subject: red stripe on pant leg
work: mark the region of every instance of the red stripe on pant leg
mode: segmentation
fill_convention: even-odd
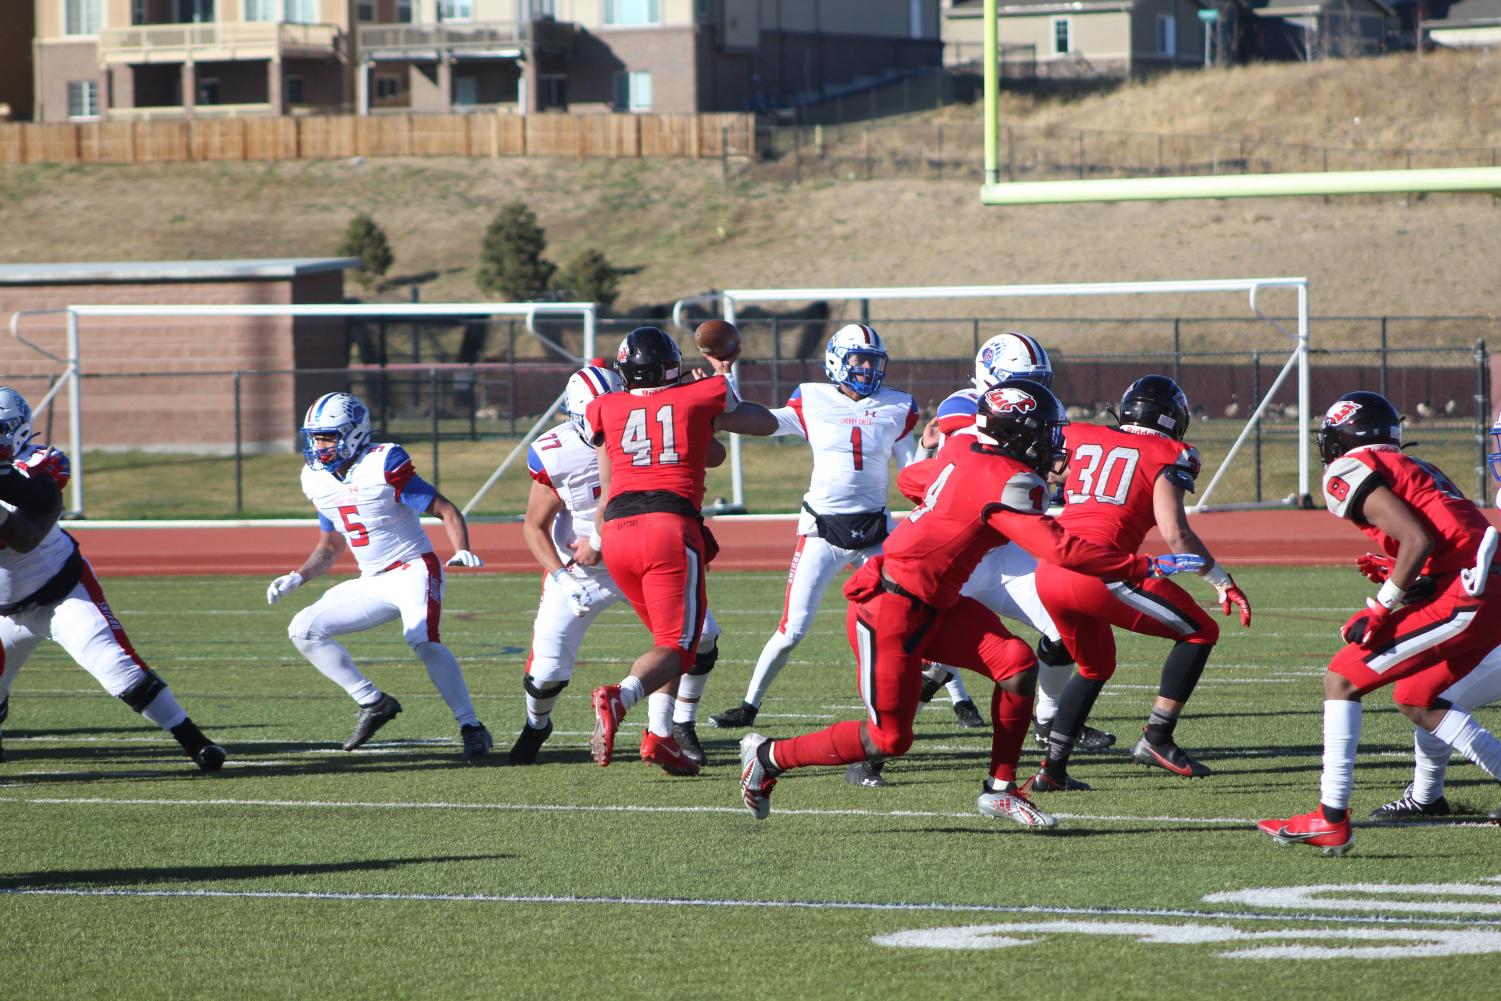
[[[777,631],[785,634],[785,628],[787,624],[789,613],[791,592],[804,548],[807,537],[799,534],[789,571],[787,584],[784,595],[784,604],[783,613],[778,625]]]
[[[530,676],[534,658],[534,652],[537,631],[534,624],[533,638],[528,653],[524,671],[525,675]],[[539,593],[539,608],[543,597],[545,596],[545,586],[549,576],[545,571],[541,578],[541,583]]]
[[[427,589],[427,638],[429,642],[440,643],[439,626],[441,615],[441,600],[443,573],[442,567],[435,554],[429,551],[422,558],[428,572]]]
[[[121,625],[110,608],[101,586],[90,565],[85,560],[80,581],[90,599],[103,616],[111,631],[113,637],[124,653],[143,671],[149,670],[149,666],[138,656]]]

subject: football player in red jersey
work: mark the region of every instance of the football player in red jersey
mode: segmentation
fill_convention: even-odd
[[[1180,586],[1172,581],[1152,580],[1140,585],[1109,582],[1059,566],[1038,565],[1037,588],[1078,668],[1061,695],[1042,768],[1031,782],[1036,792],[1089,788],[1067,775],[1067,763],[1098,695],[1117,667],[1113,627],[1176,641],[1162,668],[1158,694],[1142,737],[1132,750],[1133,759],[1187,778],[1208,775],[1210,770],[1174,742],[1174,728],[1218,638],[1218,626]],[[1225,614],[1237,605],[1243,627],[1251,624],[1250,602],[1188,524],[1183,502],[1184,493],[1193,489],[1199,466],[1197,451],[1183,440],[1191,417],[1186,396],[1171,378],[1150,374],[1134,382],[1121,397],[1118,429],[1092,424],[1073,424],[1068,431],[1069,468],[1062,524],[1075,534],[1124,553],[1134,553],[1155,524],[1170,550],[1197,554],[1205,559],[1201,574],[1215,587]]]
[[[724,462],[724,448],[712,437],[717,430],[768,437],[778,429],[777,419],[763,406],[741,401],[729,378],[735,355],[723,360],[705,355],[716,375],[684,382],[680,349],[659,327],[639,327],[630,332],[619,347],[616,364],[628,391],[597,396],[585,411],[586,434],[597,448],[604,506],[598,540],[590,538],[620,588],[652,635],[654,646],[637,658],[622,683],[598,687],[592,694],[597,723],[590,740],[592,759],[603,768],[611,763],[615,735],[626,710],[646,696],[676,683],[693,666],[707,601],[704,572],[715,552],[700,516],[707,467]],[[696,775],[700,763],[684,754],[671,734],[670,719],[660,733],[648,729],[640,756],[675,774]]]
[[[1401,417],[1391,403],[1380,394],[1360,391],[1343,395],[1326,413],[1317,436],[1324,467],[1323,491],[1329,512],[1350,520],[1395,560],[1379,592],[1340,629],[1346,644],[1332,659],[1324,676],[1323,757],[1319,807],[1307,814],[1259,821],[1258,828],[1281,845],[1302,843],[1321,848],[1325,854],[1344,855],[1354,844],[1349,808],[1364,695],[1388,684],[1399,711],[1445,744],[1457,750],[1495,778],[1501,778],[1501,743],[1463,708],[1445,696],[1501,643],[1501,584],[1492,572],[1497,536],[1483,515],[1436,466],[1401,452]]]
[[[1030,722],[1037,660],[1030,646],[1007,631],[993,610],[959,593],[985,552],[1010,540],[1039,557],[1085,572],[1140,582],[1155,564],[1168,573],[1179,569],[1175,556],[1155,560],[1091,543],[1069,533],[1046,514],[1048,490],[1043,476],[1062,460],[1063,407],[1045,386],[1026,380],[1007,380],[988,390],[980,399],[972,435],[955,436],[934,458],[906,467],[898,478],[903,494],[921,502],[888,539],[882,556],[872,558],[846,583],[848,636],[857,660],[859,691],[869,713],[864,721],[849,721],[797,738],[773,741],[757,733],[741,741],[743,802],[759,820],[769,815],[771,791],[781,771],[811,765],[844,765],[904,754],[911,745],[925,658],[977,671],[996,682],[991,701],[992,739],[990,770],[977,805],[982,814],[1007,818],[1028,827],[1051,828],[1057,821],[1031,804],[1015,783],[1016,762]]]

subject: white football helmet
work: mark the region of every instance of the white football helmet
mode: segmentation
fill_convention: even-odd
[[[1030,336],[1020,332],[1006,332],[992,337],[985,342],[976,354],[973,380],[975,389],[981,392],[1000,382],[1012,379],[1027,379],[1051,388],[1053,373],[1048,355],[1039,342]]]
[[[310,467],[321,470],[333,470],[354,458],[370,443],[371,430],[368,408],[355,396],[349,393],[337,392],[323,395],[308,408],[302,428],[304,443],[303,454]],[[312,437],[316,435],[338,434],[337,442],[331,446],[317,446]]]
[[[579,370],[570,376],[566,385],[564,404],[567,417],[583,441],[592,445],[586,434],[585,413],[590,402],[601,395],[625,389],[624,380],[618,372],[598,366],[589,366]]]
[[[861,397],[871,396],[881,388],[888,357],[881,338],[873,328],[863,323],[851,323],[842,327],[831,336],[825,352],[825,373],[834,384],[848,388]]]
[[[0,463],[8,464],[23,454],[33,435],[33,410],[19,392],[9,387],[0,387]]]

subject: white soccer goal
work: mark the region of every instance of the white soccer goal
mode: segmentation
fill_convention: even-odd
[[[69,393],[70,455],[73,469],[69,516],[82,517],[85,510],[85,480],[82,426],[83,412],[80,357],[81,321],[92,318],[296,317],[341,318],[524,317],[530,334],[579,365],[595,354],[597,310],[593,303],[479,303],[403,304],[211,305],[106,305],[82,304],[53,309],[19,311],[11,317],[11,332],[18,341],[62,366],[51,388],[33,407],[37,414],[44,412],[66,385]],[[25,318],[60,314],[66,317],[66,353],[61,356],[22,336],[21,323]],[[536,320],[539,316],[581,316],[583,332],[582,356],[574,355],[536,329]],[[546,425],[563,401],[561,392],[463,509],[467,515]]]
[[[1298,489],[1292,501],[1301,506],[1311,506],[1311,472],[1308,428],[1310,419],[1308,278],[1300,277],[1168,281],[1018,285],[732,289],[680,301],[673,317],[682,329],[683,306],[689,303],[718,299],[724,319],[735,323],[738,308],[747,303],[828,300],[860,301],[863,311],[871,300],[996,299],[1132,296],[1178,294],[1247,293],[1250,312],[1293,340],[1293,346],[1286,363],[1271,384],[1191,510],[1208,510],[1211,496],[1248,437],[1252,435],[1271,401],[1292,372],[1297,371],[1298,443]],[[1291,289],[1296,295],[1296,331],[1291,331],[1261,309],[1258,294],[1268,289]],[[730,436],[732,498],[735,504],[744,504],[743,455],[739,436]],[[1221,508],[1283,506],[1287,501],[1222,505]]]

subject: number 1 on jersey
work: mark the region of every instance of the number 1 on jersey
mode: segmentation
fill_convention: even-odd
[[[856,427],[851,429],[851,443],[853,459],[853,468],[858,471],[863,469],[863,449],[862,432],[860,428]]]

